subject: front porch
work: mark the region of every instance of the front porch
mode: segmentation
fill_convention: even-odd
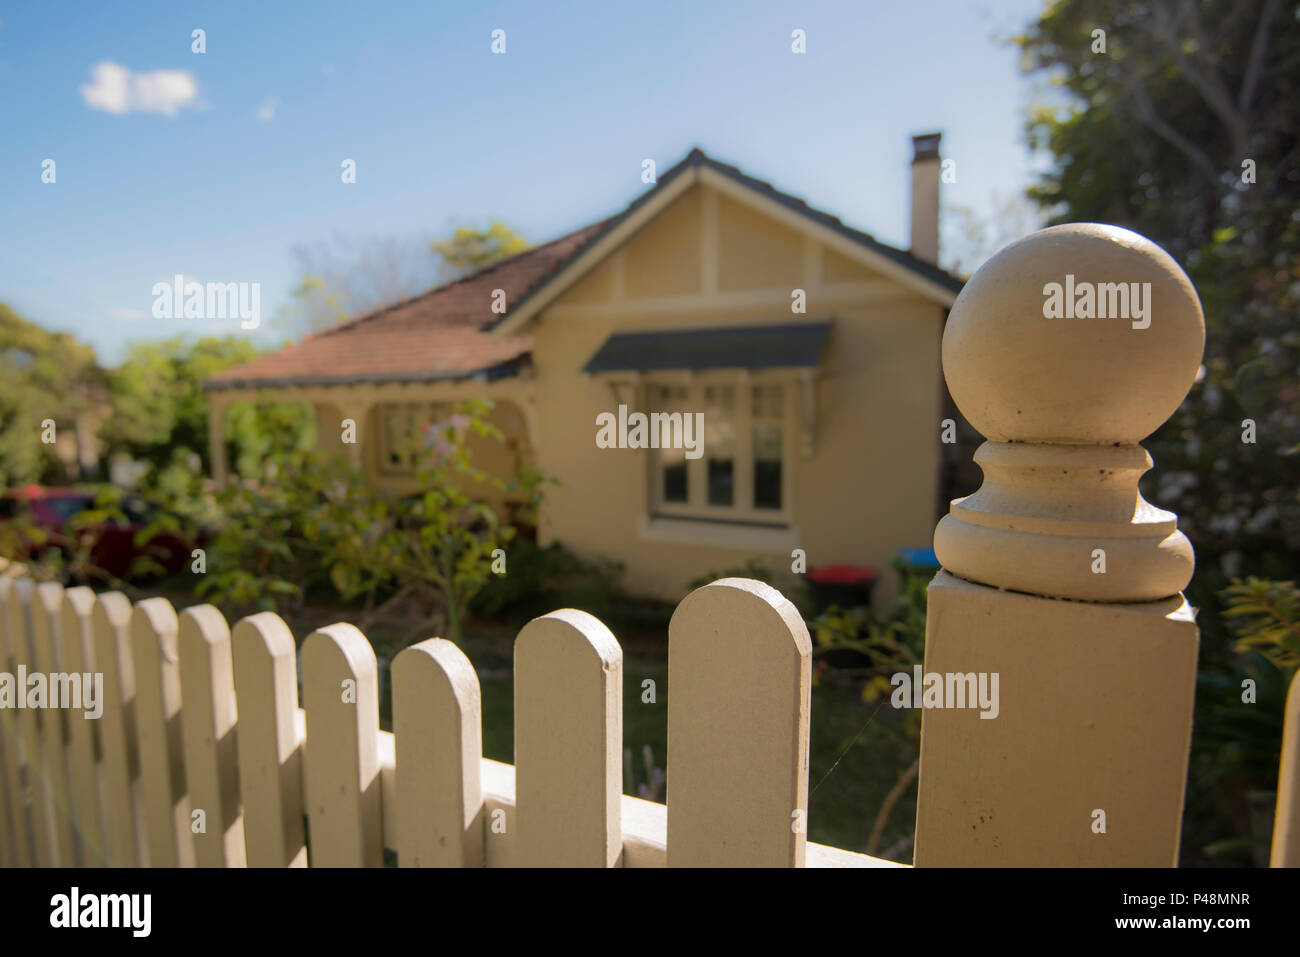
[[[488,382],[480,378],[415,382],[357,382],[330,384],[229,385],[218,380],[207,383],[211,472],[217,488],[228,484],[231,472],[226,427],[230,409],[239,404],[297,403],[312,407],[315,421],[315,449],[327,456],[339,456],[374,485],[402,492],[420,490],[417,469],[408,451],[411,441],[418,438],[422,426],[446,417],[458,404],[471,399],[489,399],[494,405],[486,420],[501,430],[504,442],[471,437],[470,446],[475,465],[495,475],[509,478],[534,459],[538,445],[536,405],[532,381],[516,377]]]

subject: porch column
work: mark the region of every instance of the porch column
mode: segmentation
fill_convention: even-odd
[[[351,419],[355,424],[354,441],[343,443],[345,457],[350,469],[363,474],[365,463],[363,452],[364,444],[372,438],[367,434],[369,412],[375,403],[373,399],[357,396],[340,397],[337,403],[341,418],[336,427],[342,432],[342,420]]]
[[[952,396],[964,415],[988,439],[975,454],[985,478],[978,492],[952,502],[933,539],[943,569],[929,587],[924,673],[906,706],[924,706],[914,862],[919,866],[1167,866],[1176,865],[1190,741],[1198,642],[1195,613],[1181,593],[1193,574],[1193,548],[1177,527],[1177,516],[1144,502],[1136,483],[1153,462],[1139,443],[1172,415],[1196,379],[1206,333],[1198,295],[1170,255],[1136,233],[1108,226],[1072,223],[1040,231],[1001,251],[974,275],[954,304],[943,338],[943,368]]]
[[[208,408],[208,433],[211,476],[216,489],[224,488],[228,477],[228,464],[224,430],[226,413],[230,403],[228,398],[217,393],[209,392],[207,396]]]

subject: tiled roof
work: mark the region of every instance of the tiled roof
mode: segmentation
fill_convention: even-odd
[[[484,328],[494,316],[490,310],[494,289],[503,289],[508,303],[514,303],[553,272],[576,249],[605,227],[604,220],[529,250],[459,280],[321,332],[251,362],[223,370],[204,383],[208,390],[291,385],[336,384],[364,381],[419,381],[501,376],[532,349],[531,336],[495,337]]]
[[[843,224],[839,219],[707,155],[697,148],[659,178],[657,188],[646,192],[618,214],[520,254],[457,281],[361,317],[243,365],[225,370],[204,383],[206,389],[224,389],[385,381],[422,381],[510,375],[515,365],[525,360],[532,347],[532,336],[496,336],[490,331],[506,317],[490,312],[493,289],[503,289],[511,311],[541,291],[549,281],[681,173],[692,166],[707,166],[864,246],[954,293],[960,290],[963,281],[936,266]]]

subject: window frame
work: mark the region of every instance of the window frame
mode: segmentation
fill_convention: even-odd
[[[790,528],[793,523],[792,494],[792,466],[796,459],[795,433],[799,381],[789,370],[773,371],[726,370],[705,372],[655,373],[641,381],[640,405],[647,415],[654,411],[706,412],[705,388],[722,386],[734,388],[733,419],[735,434],[735,454],[733,460],[734,503],[729,506],[708,504],[708,447],[698,459],[687,459],[687,503],[664,501],[664,465],[659,449],[647,449],[647,496],[649,517],[688,520],[774,528]],[[752,416],[755,387],[781,386],[781,509],[755,508],[754,503],[754,424],[774,419],[756,419]],[[686,388],[685,408],[660,408],[653,398],[656,388]]]

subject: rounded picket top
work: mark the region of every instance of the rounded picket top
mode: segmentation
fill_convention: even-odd
[[[379,750],[378,665],[374,651],[362,632],[351,624],[337,623],[313,631],[302,645],[302,700],[307,722],[304,781],[311,840],[312,866],[382,866],[383,838]]]
[[[337,674],[361,682],[373,680],[377,690],[378,662],[372,647],[360,629],[348,623],[337,623],[314,630],[304,641],[301,648],[304,692],[308,687],[307,674],[314,672],[329,676]],[[332,688],[327,694],[334,695]]]
[[[35,585],[33,603],[48,615],[59,615],[65,589],[62,584],[52,581],[45,581]]]
[[[205,654],[209,646],[225,643],[231,639],[231,631],[222,613],[215,607],[209,604],[188,607],[178,615],[178,642],[183,658],[188,647],[194,655]]]
[[[98,594],[91,612],[92,618],[92,626],[98,629],[102,628],[112,632],[128,626],[132,615],[132,603],[122,592],[111,591]]]
[[[63,596],[63,607],[62,612],[65,621],[69,620],[68,616],[72,616],[73,620],[79,621],[90,615],[91,611],[95,602],[95,595],[92,589],[86,586],[76,586],[65,589]]]
[[[1135,444],[1154,431],[1174,413],[1196,379],[1205,343],[1205,324],[1199,299],[1187,275],[1166,251],[1139,234],[1111,225],[1076,223],[1042,229],[1002,249],[974,273],[952,307],[943,335],[942,361],[949,392],[966,419],[990,441],[1090,445]]]
[[[151,597],[134,604],[131,616],[131,627],[134,640],[137,644],[146,638],[160,640],[167,644],[177,636],[179,627],[179,617],[170,601],[162,597]],[[174,642],[170,647],[163,647],[163,658],[170,662],[176,661]]]
[[[518,862],[524,866],[615,866],[622,852],[622,648],[607,627],[592,615],[575,609],[562,609],[531,620],[521,630],[515,644],[515,741],[517,794]]]
[[[291,629],[277,613],[264,611],[239,619],[232,630],[232,649],[237,665],[241,655],[246,654],[250,659],[270,661],[280,659],[287,655],[293,663],[297,648]]]
[[[231,650],[238,721],[237,736],[239,783],[243,807],[246,857],[248,867],[306,867],[307,861],[303,824],[302,754],[298,741],[297,647],[290,627],[276,614],[267,610],[238,620],[231,631]]]
[[[481,773],[481,693],[477,675],[463,652],[450,640],[431,638],[402,650],[393,659],[393,730],[395,738],[397,851],[402,867],[483,867],[485,851]]]
[[[773,642],[772,650],[788,648],[794,658],[812,655],[812,642],[802,617],[795,606],[777,589],[770,585],[753,579],[733,577],[720,579],[696,589],[686,596],[675,610],[669,625],[669,654],[675,637],[684,642],[693,640],[701,632],[688,630],[687,625],[702,625],[717,628],[717,639],[732,639],[734,630],[736,640],[752,640],[743,637],[744,627],[738,627],[740,619],[731,619],[730,615],[740,615],[743,620],[756,626],[753,637]]]
[[[798,610],[776,588],[754,580],[727,577],[695,590],[678,605],[669,624],[668,789],[668,866],[804,866],[807,807],[812,642]]]
[[[426,691],[436,687],[439,697],[454,703],[458,714],[467,714],[478,711],[481,698],[479,681],[471,663],[455,643],[442,638],[431,638],[401,650],[394,658],[392,668],[394,687],[394,706],[397,706],[397,687],[408,684]]]

